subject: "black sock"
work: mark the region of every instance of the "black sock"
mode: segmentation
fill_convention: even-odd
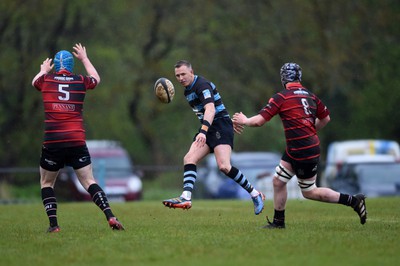
[[[275,208],[274,213],[274,220],[273,222],[278,225],[283,225],[285,222],[285,210],[276,210]]]
[[[249,193],[251,193],[252,192],[254,188],[247,179],[244,175],[240,170],[233,166],[232,165],[231,170],[225,175],[227,176],[234,180],[237,183]]]
[[[96,183],[89,186],[88,191],[91,196],[94,203],[102,210],[105,215],[107,220],[112,217],[114,217],[114,216],[109,205],[107,197],[105,193],[98,184],[97,185]]]
[[[194,164],[186,164],[185,166],[184,164],[184,169],[183,186],[183,190],[192,192],[194,188],[194,185],[196,181],[197,175],[197,166]]]
[[[352,195],[344,194],[340,193],[339,203],[338,201],[338,203],[348,206],[354,206],[356,204],[357,200],[357,199],[351,196]]]
[[[57,215],[57,201],[55,196],[54,189],[51,187],[45,187],[41,189],[41,191],[42,201],[47,215],[49,219],[50,227],[58,226]]]

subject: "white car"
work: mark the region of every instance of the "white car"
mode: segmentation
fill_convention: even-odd
[[[369,197],[396,196],[400,196],[400,163],[391,161],[377,161],[373,162],[349,162],[344,164],[339,171],[337,175],[333,180],[331,186],[334,189],[343,193],[352,194],[362,193]]]
[[[329,187],[342,165],[350,160],[354,162],[376,162],[384,160],[385,161],[400,161],[400,147],[398,142],[390,140],[382,140],[366,139],[364,140],[357,140],[339,141],[331,143],[328,147],[325,170],[322,175],[320,182],[322,186]]]

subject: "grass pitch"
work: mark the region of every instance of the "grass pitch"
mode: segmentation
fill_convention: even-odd
[[[258,216],[254,215],[251,201],[228,201],[194,200],[192,209],[187,211],[165,208],[160,201],[146,201],[127,203],[111,203],[114,212],[125,227],[126,231],[113,231],[109,228],[104,216],[94,203],[59,203],[58,216],[61,229],[61,233],[49,234],[45,233],[48,223],[42,204],[0,205],[0,265],[161,265],[165,266],[194,265],[351,265],[398,265],[400,258],[400,197],[389,198],[367,199],[368,219],[365,225],[360,225],[358,215],[350,207],[302,200],[292,200],[288,202],[286,214],[286,230],[272,230],[260,229],[265,223],[265,215],[273,216],[272,203],[267,200],[264,212]]]

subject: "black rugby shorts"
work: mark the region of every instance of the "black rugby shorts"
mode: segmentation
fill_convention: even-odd
[[[287,162],[290,163],[298,179],[306,179],[311,178],[317,174],[318,170],[318,161],[319,160],[315,159],[312,161],[301,161],[295,160],[288,156],[286,152],[282,155],[282,160]]]
[[[75,169],[79,169],[88,165],[91,164],[91,158],[88,149],[86,145],[82,146],[71,147],[61,148],[47,148],[43,146],[40,161],[40,166],[44,169],[50,171],[57,171],[66,166],[70,166]]]
[[[213,121],[212,125],[211,126],[207,132],[206,139],[206,143],[209,147],[211,152],[213,152],[215,147],[219,145],[225,144],[230,145],[233,150],[234,133],[233,128],[233,124],[230,118],[226,117],[227,118],[219,118]],[[193,140],[195,140],[196,136],[195,136]]]

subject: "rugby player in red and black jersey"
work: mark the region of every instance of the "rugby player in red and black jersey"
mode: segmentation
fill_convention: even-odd
[[[43,203],[50,225],[47,232],[60,232],[57,217],[57,201],[54,191],[54,187],[59,170],[66,165],[73,167],[81,184],[90,194],[94,202],[104,213],[111,228],[117,230],[125,229],[112,212],[105,193],[95,180],[93,174],[90,154],[87,148],[82,112],[86,91],[94,88],[100,83],[100,76],[86,54],[86,48],[79,43],[73,47],[73,54],[65,50],[59,51],[55,56],[53,65],[52,59],[46,58],[41,65],[39,73],[33,78],[32,85],[41,92],[44,106],[45,120],[44,138],[40,160],[41,192]],[[73,55],[81,61],[88,75],[81,75],[73,74],[74,61]],[[54,66],[56,73],[50,73]]]
[[[268,224],[263,228],[285,228],[285,211],[287,196],[287,191],[286,184],[296,174],[299,186],[305,198],[313,200],[331,203],[339,203],[344,205],[353,207],[359,216],[361,224],[366,223],[367,213],[365,203],[365,197],[363,194],[351,195],[340,193],[328,188],[316,187],[317,169],[320,156],[320,142],[316,132],[324,127],[330,120],[329,111],[327,108],[317,96],[302,86],[301,81],[302,72],[300,66],[295,63],[285,63],[280,70],[281,79],[284,89],[270,98],[268,104],[260,110],[258,114],[248,118],[244,113],[235,113],[233,117],[234,127],[235,131],[240,134],[243,130],[242,126],[259,127],[263,125],[271,119],[274,115],[279,115],[283,124],[286,141],[286,149],[276,170],[273,181],[274,193],[274,219],[271,223],[268,219]]]

